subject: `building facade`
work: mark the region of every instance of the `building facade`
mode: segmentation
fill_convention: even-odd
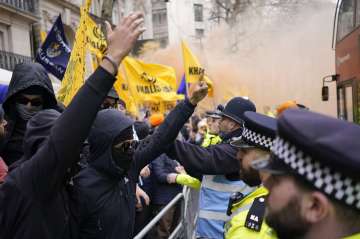
[[[36,55],[36,51],[41,44],[41,40],[51,28],[57,17],[61,14],[62,19],[66,36],[70,46],[72,48],[75,38],[76,29],[79,23],[80,15],[80,7],[85,0],[0,0],[0,68],[12,71],[15,65],[20,62],[27,61],[31,61]],[[207,19],[209,18],[208,7],[212,0],[184,0],[180,1],[172,0],[114,0],[112,21],[115,25],[119,19],[127,15],[131,12],[138,11],[144,12],[145,18],[144,26],[147,30],[140,38],[141,41],[155,40],[159,42],[162,47],[172,44],[178,43],[181,39],[185,39],[189,41],[200,42],[202,37],[206,34],[207,28]],[[101,15],[101,8],[104,0],[92,0],[91,13],[98,22],[102,22]]]
[[[39,4],[38,0],[0,0],[0,68],[11,71],[17,63],[26,61],[30,62],[34,54],[33,41],[34,43],[33,32],[33,25],[39,21]]]

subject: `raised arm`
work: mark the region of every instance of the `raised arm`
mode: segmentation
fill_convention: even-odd
[[[239,163],[237,159],[236,160],[237,149],[229,144],[221,144],[210,146],[206,148],[201,147],[197,145],[191,144],[186,142],[182,142],[177,140],[168,148],[167,154],[172,158],[178,161],[185,169],[190,175],[195,174],[220,175],[234,173],[239,171]]]
[[[146,165],[159,156],[164,153],[168,145],[172,143],[176,138],[181,129],[193,113],[196,105],[203,99],[206,97],[208,91],[208,87],[204,81],[202,81],[202,76],[200,76],[200,81],[197,83],[192,85],[189,99],[187,99],[177,105],[168,115],[165,120],[157,129],[154,134],[142,140],[135,154],[136,166],[138,171],[142,169]]]
[[[95,71],[77,93],[70,104],[57,120],[51,129],[50,133],[46,140],[36,151],[31,158],[22,165],[17,174],[18,183],[26,185],[20,188],[26,188],[32,194],[43,199],[50,197],[60,189],[64,181],[67,170],[80,160],[79,154],[83,143],[87,136],[102,102],[113,85],[115,79],[114,75],[120,62],[129,53],[138,36],[145,30],[139,27],[143,20],[143,15],[140,13],[135,13],[125,18],[123,22],[117,26],[113,31],[107,23],[108,51],[107,55],[109,58],[102,61],[99,68]]]

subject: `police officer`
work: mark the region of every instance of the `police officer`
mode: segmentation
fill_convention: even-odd
[[[175,142],[176,155],[175,156],[189,173],[202,176],[202,180],[199,199],[199,211],[197,220],[195,233],[197,238],[222,238],[224,234],[224,224],[230,219],[226,212],[228,204],[228,199],[232,193],[239,191],[245,195],[249,194],[253,189],[240,180],[238,176],[238,162],[236,158],[237,149],[229,144],[232,138],[241,136],[243,128],[243,115],[245,111],[256,111],[255,105],[250,100],[240,97],[233,97],[222,110],[214,112],[213,115],[220,115],[219,128],[222,134],[222,142],[213,141],[206,147],[201,147],[181,142]]]
[[[237,157],[240,162],[240,176],[243,181],[250,186],[257,187],[253,192],[248,195],[244,195],[241,193],[236,193],[232,195],[229,201],[228,214],[232,218],[225,226],[225,238],[267,239],[276,238],[275,232],[264,222],[266,196],[268,192],[260,183],[269,175],[266,173],[261,173],[250,166],[255,163],[261,163],[269,157],[270,153],[270,148],[275,137],[276,133],[276,119],[260,114],[253,112],[245,112],[243,117],[245,125],[242,136],[237,140],[230,143],[239,149]]]
[[[211,145],[215,145],[221,143],[222,139],[219,135],[220,128],[219,130],[219,124],[221,119],[220,112],[214,111],[206,111],[206,116],[208,127],[208,129],[204,137],[204,139],[201,145],[203,147],[207,147]]]
[[[305,238],[310,239],[325,238],[329,239],[338,238],[345,238],[350,239],[360,238],[360,126],[316,113],[297,109],[289,109],[282,114],[278,121],[278,135],[273,144],[271,160],[261,165],[254,165],[259,170],[270,172],[271,176],[265,180],[264,184],[270,192],[267,199],[266,216],[266,222],[275,230],[280,238]]]

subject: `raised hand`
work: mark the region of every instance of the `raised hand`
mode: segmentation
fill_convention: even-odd
[[[190,86],[189,95],[189,99],[191,104],[195,106],[202,100],[205,98],[208,93],[208,86],[204,80],[204,73],[202,73],[198,82],[193,84]]]
[[[107,37],[108,45],[108,49],[107,53],[115,62],[115,63],[119,65],[122,59],[130,52],[139,36],[146,30],[142,26],[143,21],[144,23],[144,18],[143,13],[139,12],[135,12],[124,18],[122,20],[113,30],[111,26],[107,21],[106,24]]]

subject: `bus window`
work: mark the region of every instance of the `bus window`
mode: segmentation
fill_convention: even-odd
[[[344,89],[342,88],[338,88],[338,118],[344,120],[346,120],[345,105],[344,107],[345,101]]]
[[[357,28],[360,24],[360,0],[357,0],[356,3],[356,26]]]
[[[348,121],[353,122],[354,118],[353,111],[353,89],[352,85],[347,85],[345,88],[345,96],[346,118]]]
[[[344,37],[351,32],[354,28],[354,14],[355,10],[354,8],[355,4],[354,0],[343,0],[340,7],[339,12],[338,18],[337,35],[337,41],[341,40]]]

